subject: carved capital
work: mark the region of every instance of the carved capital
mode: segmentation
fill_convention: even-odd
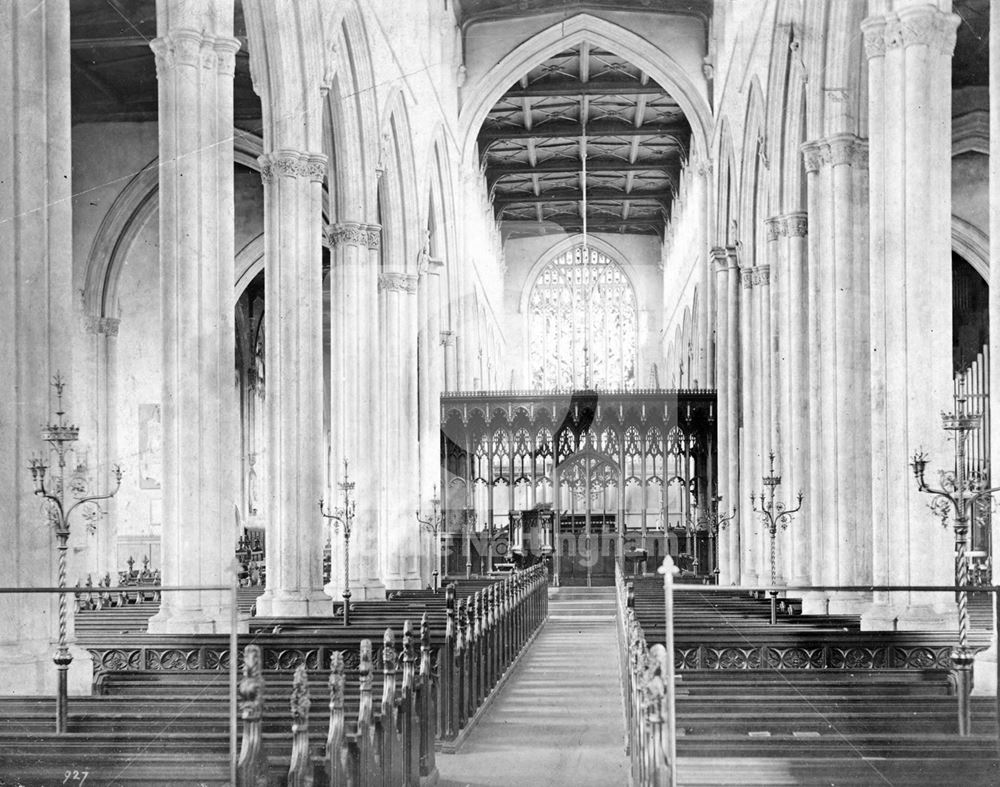
[[[770,279],[770,265],[761,265],[751,269],[752,279],[754,286],[765,286],[769,285]]]
[[[211,50],[212,39],[195,30],[182,28],[169,31],[166,35],[157,38],[150,42],[150,47],[154,53],[158,78],[162,78],[166,72],[181,66],[198,68],[203,65],[204,46]]]
[[[867,58],[870,59],[878,57],[884,57],[886,52],[886,40],[885,36],[886,26],[886,21],[884,17],[869,17],[862,22],[861,27],[864,39],[864,44]]]
[[[300,152],[292,150],[278,150],[271,153],[266,153],[258,157],[261,168],[261,178],[265,184],[271,182],[275,177],[306,178],[318,182],[322,182],[326,174],[326,166],[327,158],[324,154]]]
[[[852,134],[841,134],[830,137],[826,142],[828,149],[828,160],[831,165],[867,166],[867,157],[868,145],[867,141]]]
[[[387,273],[380,273],[378,281],[379,291],[396,292],[410,294],[416,293],[417,287],[417,277],[411,274],[396,272],[391,272]]]
[[[367,247],[371,250],[376,250],[380,248],[381,244],[381,237],[382,229],[381,225],[375,224],[366,225],[366,237]]]
[[[325,229],[325,234],[328,245],[333,248],[343,245],[352,245],[362,247],[367,247],[368,237],[367,225],[354,222],[343,222],[336,224],[330,225]]]
[[[742,285],[744,289],[751,289],[754,283],[753,268],[743,268],[740,272]]]
[[[781,235],[788,237],[805,237],[808,233],[808,220],[806,212],[797,212],[784,215],[782,218]]]
[[[772,217],[765,220],[765,237],[768,242],[777,240],[779,236],[781,227],[781,221],[780,217]]]
[[[925,46],[942,54],[950,56],[954,53],[957,29],[961,20],[956,14],[944,12],[930,5],[905,8],[898,13],[898,25],[887,24],[887,28],[891,27],[894,35],[898,40],[897,44],[904,47],[915,46]]]
[[[803,155],[804,165],[807,172],[812,173],[818,172],[821,167],[828,159],[828,147],[821,141],[809,141],[802,144],[800,148]]]
[[[214,49],[217,61],[217,68],[220,75],[231,77],[235,76],[235,61],[236,55],[241,45],[239,40],[235,38],[221,37],[215,40],[214,45]]]

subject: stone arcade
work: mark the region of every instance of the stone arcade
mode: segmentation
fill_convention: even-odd
[[[658,781],[668,720],[649,704],[669,679],[657,568],[669,554],[684,582],[716,587],[702,596],[678,590],[674,662],[687,692],[677,704],[679,769],[692,784],[726,783],[742,757],[767,760],[751,783],[811,783],[840,773],[865,784],[860,758],[887,758],[883,780],[931,784],[961,758],[968,784],[995,776],[997,645],[987,592],[970,594],[974,683],[969,730],[956,725],[947,687],[958,624],[954,524],[931,509],[909,466],[918,451],[929,456],[927,479],[956,469],[975,486],[999,483],[1000,431],[991,425],[991,392],[1000,389],[1000,287],[988,287],[1000,255],[1000,125],[1000,4],[971,0],[4,0],[0,5],[0,337],[0,703],[20,727],[0,725],[0,775],[39,785],[63,773],[49,719],[57,643],[69,651],[68,752],[96,768],[91,784],[224,783],[228,776],[228,675],[234,635],[244,676],[241,784],[267,771],[376,782],[523,783],[550,767],[569,784]],[[873,699],[822,711],[855,753],[788,721],[800,711],[768,674],[846,698],[854,689],[831,673],[857,670],[865,684],[928,739],[910,748]],[[97,509],[83,505],[60,552],[53,517],[32,487],[42,462],[66,499],[121,487]],[[966,548],[969,581],[989,587],[1000,525],[988,498],[975,505]],[[582,731],[526,719],[532,675],[600,721]],[[801,490],[803,508],[770,533],[750,504],[768,475],[790,507]],[[41,430],[60,408],[79,432],[66,467],[54,466]],[[961,406],[980,417],[960,469],[940,414]],[[585,698],[548,660],[576,652],[603,688]],[[535,748],[501,747],[505,714],[517,719]],[[155,739],[153,725],[192,691],[201,698]],[[771,715],[770,742],[753,736],[755,696]],[[119,748],[105,741],[121,712],[134,721]],[[721,614],[748,644],[743,649],[705,621]],[[774,576],[781,619],[771,628],[764,589]],[[127,707],[128,696],[169,699],[145,715]],[[607,720],[623,718],[615,658],[623,658],[626,730]],[[755,675],[746,685],[717,677],[735,669]],[[607,743],[628,734],[633,758]],[[51,381],[66,381],[60,407]]]

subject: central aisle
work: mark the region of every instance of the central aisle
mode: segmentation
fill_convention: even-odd
[[[518,785],[582,787],[608,787],[628,784],[628,767],[624,749],[625,735],[616,631],[614,588],[563,588],[550,591],[550,617],[458,754],[437,756],[441,787],[514,787]]]

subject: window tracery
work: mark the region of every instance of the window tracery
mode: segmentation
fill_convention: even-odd
[[[637,308],[633,286],[619,263],[600,251],[580,244],[556,257],[544,267],[533,285],[528,304],[531,367],[533,387],[538,390],[591,388],[602,389],[634,389],[637,349]]]

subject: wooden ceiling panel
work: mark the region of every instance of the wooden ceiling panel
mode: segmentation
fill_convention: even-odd
[[[496,214],[505,232],[525,233],[533,218],[537,232],[550,233],[553,225],[566,228],[583,227],[584,186],[586,182],[587,226],[607,231],[662,234],[681,162],[687,155],[691,134],[688,122],[674,98],[636,66],[615,54],[584,44],[558,54],[528,71],[493,107],[477,138]]]

